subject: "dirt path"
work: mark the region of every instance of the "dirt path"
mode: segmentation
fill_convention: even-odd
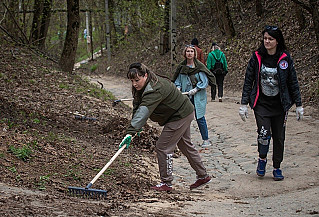
[[[189,191],[189,185],[195,181],[195,175],[184,156],[174,159],[174,172],[175,178],[174,182],[175,194],[185,194],[192,198],[192,201],[174,203],[174,204],[158,200],[148,201],[132,204],[130,211],[122,215],[128,216],[142,212],[155,213],[161,209],[174,216],[251,216],[290,216],[294,215],[307,216],[319,216],[319,148],[318,144],[319,138],[319,121],[313,118],[310,113],[314,109],[309,107],[305,109],[305,117],[303,122],[297,122],[295,117],[294,108],[289,114],[287,125],[285,150],[282,168],[285,180],[281,182],[274,182],[271,175],[272,167],[271,161],[272,147],[270,149],[268,168],[265,178],[257,178],[255,173],[257,156],[256,135],[256,127],[252,111],[250,111],[248,121],[243,123],[238,114],[240,94],[226,92],[223,102],[208,102],[206,118],[208,125],[210,138],[214,146],[204,149],[198,146],[201,141],[200,135],[195,120],[192,124],[192,139],[197,146],[207,168],[209,174],[215,177],[210,184],[199,190]],[[130,98],[130,84],[125,78],[111,77],[91,77],[92,82],[98,81],[104,83],[104,88],[111,91],[117,98]]]

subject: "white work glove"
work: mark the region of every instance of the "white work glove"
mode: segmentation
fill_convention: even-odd
[[[246,118],[248,118],[248,106],[246,105],[241,105],[239,109],[239,114],[242,120],[245,121],[246,121]]]
[[[198,88],[194,88],[192,89],[188,92],[189,97],[190,96],[194,95],[198,92]]]
[[[301,106],[297,107],[296,108],[296,116],[298,121],[299,121],[303,119],[304,111],[303,107]]]

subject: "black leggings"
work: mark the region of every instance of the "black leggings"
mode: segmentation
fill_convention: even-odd
[[[211,99],[214,100],[215,100],[216,92],[216,86],[217,84],[218,88],[218,97],[223,97],[223,84],[225,75],[215,75],[216,78],[216,85],[214,85],[211,86]]]
[[[273,138],[273,155],[272,159],[274,168],[280,168],[280,165],[283,160],[284,147],[285,133],[285,125],[286,115],[285,113],[281,115],[272,117],[266,117],[255,113],[255,116],[258,129],[257,131],[258,135],[257,141],[258,143],[258,150],[260,158],[266,158],[269,150],[270,139]]]

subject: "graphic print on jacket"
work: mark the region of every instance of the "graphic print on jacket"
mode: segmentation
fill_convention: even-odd
[[[269,68],[262,64],[261,69],[261,82],[262,92],[267,96],[275,96],[279,93],[278,78],[277,72],[277,68]]]

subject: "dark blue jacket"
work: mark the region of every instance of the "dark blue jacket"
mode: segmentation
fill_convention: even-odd
[[[300,91],[295,69],[292,58],[288,52],[283,52],[280,57],[277,63],[277,68],[279,87],[279,92],[281,101],[284,111],[288,111],[294,103],[298,106],[302,106]],[[242,95],[241,104],[245,105],[249,104],[251,108],[255,107],[259,97],[261,89],[260,88],[260,74],[262,59],[261,55],[256,51],[252,56],[248,64],[246,71],[245,78]]]

